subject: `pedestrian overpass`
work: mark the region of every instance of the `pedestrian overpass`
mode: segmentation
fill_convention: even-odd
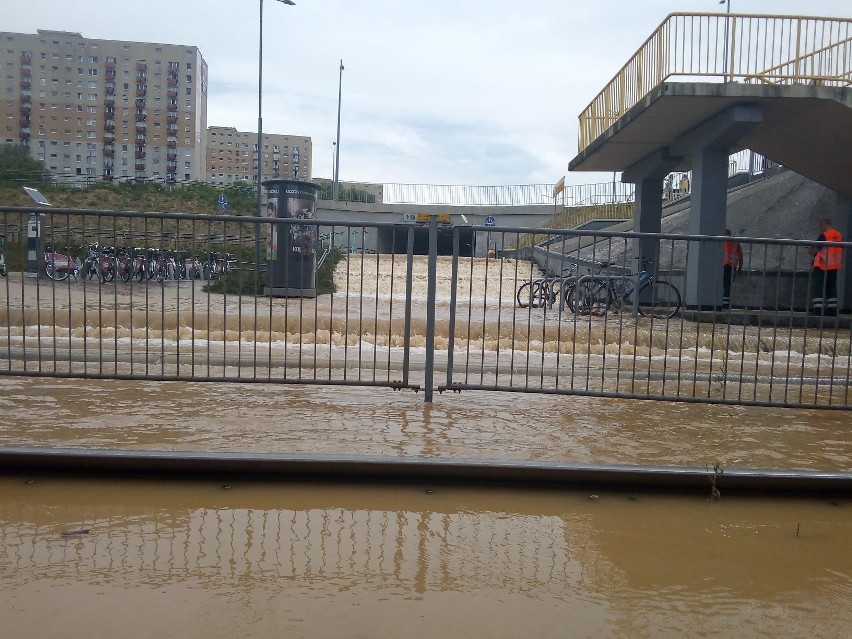
[[[669,15],[579,116],[579,152],[569,166],[572,171],[622,171],[622,181],[636,184],[635,231],[653,233],[661,231],[662,181],[671,171],[693,170],[692,204],[689,234],[721,236],[726,228],[727,161],[730,153],[748,148],[833,190],[838,195],[836,206],[824,212],[848,239],[852,214],[852,67],[852,19],[787,16],[676,13]],[[721,297],[721,244],[709,243],[691,252],[686,277],[686,304],[698,308],[717,306]],[[847,263],[839,276],[841,305],[847,308],[852,304],[852,272]],[[657,258],[656,240],[637,242],[637,257]],[[814,239],[817,225],[801,229],[801,239]]]

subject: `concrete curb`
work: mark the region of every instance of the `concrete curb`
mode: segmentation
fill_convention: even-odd
[[[0,452],[0,475],[44,474],[81,477],[166,478],[189,480],[213,478],[264,480],[284,480],[379,483],[404,482],[494,486],[549,487],[594,489],[696,492],[709,497],[711,475],[706,468],[572,463],[536,461],[343,455],[277,454],[116,450],[26,447],[1,447]],[[799,495],[852,495],[852,472],[734,469],[726,469],[717,478],[716,487],[724,493]]]

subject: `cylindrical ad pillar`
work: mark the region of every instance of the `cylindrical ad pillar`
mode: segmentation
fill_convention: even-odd
[[[315,224],[300,224],[295,222],[288,224],[270,224],[267,230],[266,251],[268,282],[265,294],[274,297],[316,297],[316,274],[318,235]],[[269,192],[266,213],[269,218],[312,221],[316,219],[317,195],[320,187],[312,183],[294,180],[270,180],[263,183]]]

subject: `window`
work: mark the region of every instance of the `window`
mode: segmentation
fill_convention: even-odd
[[[91,76],[97,76],[98,74],[98,70],[95,68],[90,68],[88,71],[88,75]]]
[[[192,101],[190,100],[186,100],[185,104],[186,108],[191,108],[192,104]]]
[[[96,138],[97,136],[95,131],[88,131],[87,134],[87,138],[92,139]]]
[[[190,112],[186,112],[185,114],[185,118],[186,120],[190,120],[192,116]]]
[[[192,64],[191,62],[187,62],[186,64],[186,68],[188,69],[192,69]]]
[[[185,161],[184,165],[186,170],[191,168],[191,162],[189,161]]]
[[[188,74],[186,76],[186,82],[192,82],[192,76]]]
[[[185,92],[186,90],[186,95],[191,95],[192,91],[192,88],[190,87],[186,87]]]

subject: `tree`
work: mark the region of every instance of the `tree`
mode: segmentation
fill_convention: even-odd
[[[0,184],[22,185],[29,184],[41,185],[52,181],[50,172],[42,161],[32,158],[27,147],[9,144],[0,144]]]

